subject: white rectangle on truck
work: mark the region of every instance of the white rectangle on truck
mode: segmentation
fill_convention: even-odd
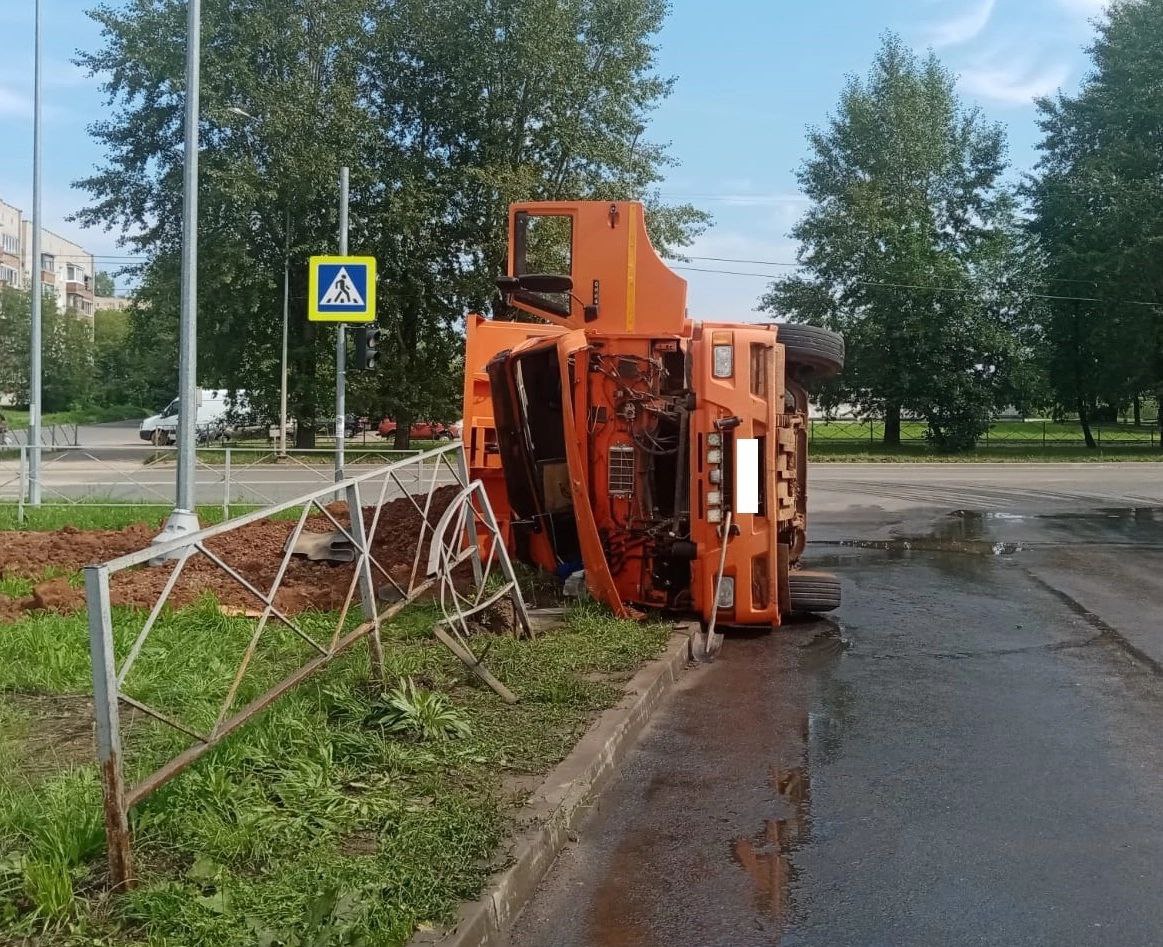
[[[760,507],[760,476],[761,472],[760,443],[759,439],[746,439],[738,438],[736,442],[735,473],[735,514],[758,514]]]

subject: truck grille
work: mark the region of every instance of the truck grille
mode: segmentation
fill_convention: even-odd
[[[608,488],[610,496],[628,496],[633,495],[635,482],[635,451],[633,446],[627,445],[611,446],[609,450]]]

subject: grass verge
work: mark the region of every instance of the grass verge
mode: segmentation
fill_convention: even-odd
[[[562,758],[596,714],[621,696],[612,679],[628,674],[665,646],[667,627],[615,621],[591,606],[570,612],[565,630],[526,643],[499,636],[492,641],[488,666],[523,698],[517,706],[506,706],[429,636],[434,610],[420,605],[401,615],[384,633],[390,694],[369,685],[365,648],[357,646],[137,808],[133,814],[141,887],[115,900],[105,894],[99,783],[88,740],[75,741],[79,719],[87,736],[89,670],[85,616],[34,614],[0,627],[0,767],[0,929],[19,942],[35,944],[403,944],[420,925],[447,923],[459,901],[474,897],[487,877],[521,778],[544,772]],[[246,620],[227,617],[209,600],[164,616],[126,684],[129,692],[198,727],[208,724],[253,626]],[[174,754],[187,739],[140,716],[124,723],[131,782]],[[273,629],[263,640],[244,699],[303,659],[301,640]],[[114,619],[121,654],[143,615],[119,610]],[[302,615],[308,632],[330,628],[334,615]]]
[[[154,412],[139,405],[116,405],[102,407],[94,406],[58,412],[48,412],[43,415],[42,423],[47,425],[56,424],[93,424],[145,418]],[[8,408],[1,409],[8,420],[10,427],[14,429],[26,429],[28,425],[28,411]]]
[[[48,504],[37,507],[24,506],[24,523],[20,522],[18,505],[11,502],[0,502],[0,530],[54,531],[66,527],[88,530],[115,530],[139,523],[145,523],[160,528],[170,512],[170,505],[121,503],[105,500],[101,506],[90,506],[82,504]],[[222,506],[200,506],[197,511],[202,526],[217,524],[223,520],[224,514]],[[231,516],[240,516],[259,507],[240,504],[230,506]]]
[[[888,448],[883,445],[824,440],[814,442],[809,449],[809,459],[816,463],[962,463],[1100,463],[1123,462],[1163,462],[1163,450],[1145,445],[1119,445],[1090,450],[1084,447],[1052,445],[1047,446],[1023,444],[980,446],[973,451],[962,453],[941,453],[922,443],[904,444],[897,448]]]

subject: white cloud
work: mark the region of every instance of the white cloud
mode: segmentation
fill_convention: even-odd
[[[960,88],[969,96],[1005,105],[1026,105],[1038,97],[1052,94],[1064,84],[1070,75],[1071,67],[1065,63],[1054,63],[1044,66],[1037,66],[1029,63],[1017,62],[1007,65],[999,65],[995,63],[984,64],[964,70],[960,78]]]
[[[17,116],[22,117],[31,115],[32,109],[31,98],[5,86],[0,86],[0,116]]]
[[[982,33],[989,23],[996,7],[997,0],[974,0],[974,4],[942,22],[931,24],[926,31],[927,42],[936,47],[945,47],[959,45],[970,41]]]

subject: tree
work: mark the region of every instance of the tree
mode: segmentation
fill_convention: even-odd
[[[116,295],[116,287],[114,277],[110,274],[104,271],[98,271],[95,276],[95,295],[105,297],[112,297]]]
[[[92,402],[95,376],[94,370],[92,334],[89,326],[72,312],[58,308],[55,294],[45,293],[42,305],[42,409],[47,412],[65,410]],[[11,395],[17,403],[27,404],[30,396],[30,357],[31,293],[6,287],[0,291],[0,392]]]
[[[338,167],[351,167],[351,250],[374,253],[381,263],[377,298],[387,339],[384,374],[368,399],[397,411],[403,439],[416,412],[431,410],[428,388],[460,390],[457,334],[466,309],[490,309],[503,257],[504,207],[516,197],[644,197],[658,204],[654,188],[667,161],[665,150],[643,140],[646,117],[671,86],[655,74],[652,38],[663,22],[665,0],[226,0],[206,0],[204,14],[201,228],[200,382],[249,390],[251,403],[273,416],[277,398],[283,261],[291,259],[291,401],[303,447],[334,385],[331,333],[306,322],[306,257],[335,250]],[[108,165],[82,183],[95,200],[80,216],[88,224],[111,220],[134,251],[148,256],[137,295],[156,332],[175,333],[180,225],[183,5],[161,0],[131,0],[123,7],[99,7],[93,14],[102,27],[104,46],[79,61],[103,79],[113,114],[91,130],[110,152]],[[694,209],[658,207],[654,216],[660,241],[679,247],[704,221]]]
[[[1088,445],[1096,446],[1089,424],[1100,408],[1125,406],[1149,390],[1163,397],[1163,264],[1157,250],[1163,238],[1163,109],[1157,93],[1163,81],[1163,0],[1141,0],[1111,5],[1090,50],[1094,66],[1078,94],[1038,101],[1043,138],[1038,169],[1024,188],[1034,215],[1029,229],[1037,239],[1047,294],[1066,298],[1051,300],[1044,309],[1044,327],[1055,395],[1060,404],[1078,413]]]
[[[933,54],[920,61],[894,36],[888,35],[866,80],[852,78],[844,89],[835,115],[825,127],[809,130],[810,156],[799,171],[800,184],[813,204],[792,232],[800,244],[801,273],[775,282],[761,303],[764,309],[793,320],[823,325],[846,335],[848,356],[845,373],[823,394],[824,404],[850,403],[863,413],[885,417],[885,444],[899,445],[903,412],[926,418],[929,436],[940,448],[959,449],[973,445],[1007,394],[1009,373],[1024,351],[1010,329],[1021,320],[1019,299],[1010,290],[1017,266],[1012,198],[998,183],[1006,165],[1004,131],[959,103],[954,78]]]

